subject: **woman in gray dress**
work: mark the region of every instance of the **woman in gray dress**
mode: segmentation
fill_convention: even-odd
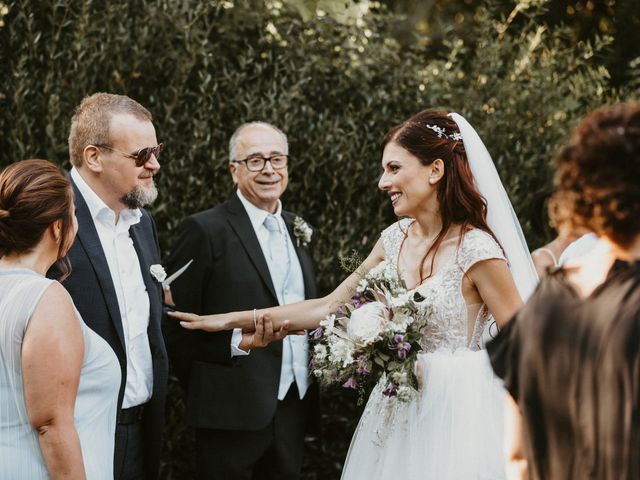
[[[75,237],[77,227],[70,184],[58,167],[45,160],[26,160],[9,166],[0,173],[0,478],[16,480],[63,479],[113,479],[113,452],[117,396],[120,383],[120,369],[115,354],[105,342],[84,324],[66,291],[59,282],[45,278],[45,274],[55,262],[62,261],[62,271],[69,273],[70,268],[64,258]]]

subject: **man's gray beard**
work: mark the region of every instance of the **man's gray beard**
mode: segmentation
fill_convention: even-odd
[[[121,198],[121,202],[130,209],[135,209],[143,207],[154,202],[158,195],[158,191],[154,183],[151,186],[146,188],[139,185],[127,194]]]

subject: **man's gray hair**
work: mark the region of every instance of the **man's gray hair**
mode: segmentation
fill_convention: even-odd
[[[252,122],[248,122],[241,125],[235,130],[230,139],[229,144],[229,162],[233,162],[236,158],[236,147],[237,139],[242,130],[246,128],[255,126],[259,127],[272,129],[281,135],[284,141],[285,145],[285,153],[289,154],[288,153],[288,140],[286,134],[281,130],[277,127],[273,125],[266,122],[258,121],[254,121]]]

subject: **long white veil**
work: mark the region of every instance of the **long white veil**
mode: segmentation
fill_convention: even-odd
[[[515,283],[522,299],[526,301],[535,289],[538,279],[520,224],[489,153],[476,131],[462,116],[455,112],[448,115],[456,122],[460,131],[470,167],[477,189],[487,202],[487,223],[499,241],[506,254]]]

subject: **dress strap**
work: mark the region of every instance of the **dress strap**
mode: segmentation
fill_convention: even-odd
[[[533,251],[531,255],[536,255],[543,252],[548,254],[551,257],[554,264],[554,267],[558,267],[559,263],[556,257],[553,252],[549,249],[544,247],[542,247]]]
[[[398,254],[402,243],[407,234],[408,229],[413,220],[407,218],[399,221],[386,228],[381,234],[385,253],[385,259],[393,264],[397,261]]]

